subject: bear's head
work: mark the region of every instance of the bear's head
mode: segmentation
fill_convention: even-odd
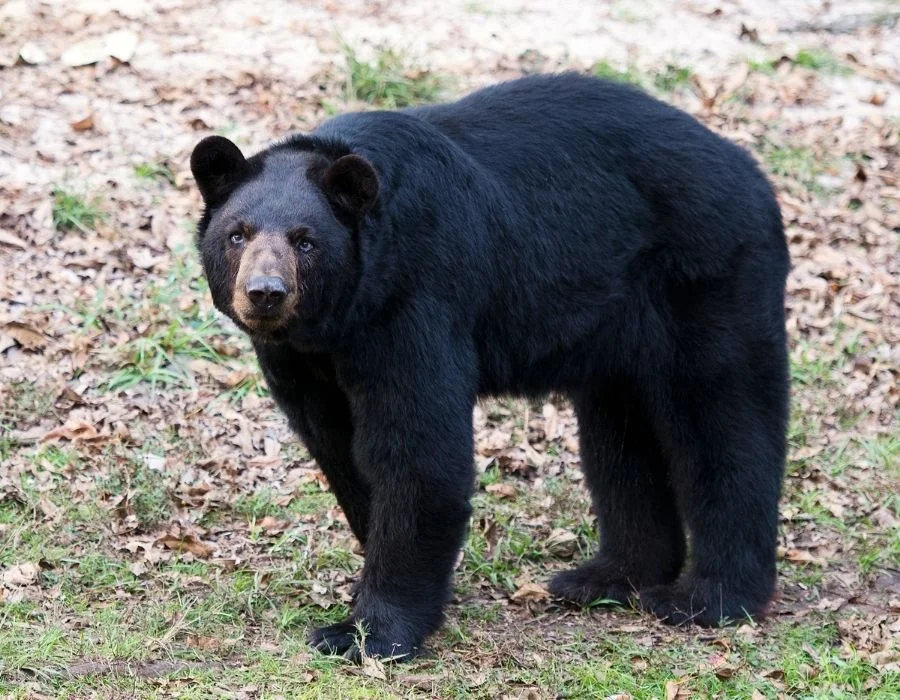
[[[289,338],[314,344],[335,329],[341,309],[347,305],[358,276],[358,234],[363,217],[372,209],[378,196],[378,180],[372,165],[359,155],[317,148],[308,140],[280,144],[247,159],[235,144],[220,135],[203,138],[191,155],[191,168],[206,207],[198,227],[198,244],[214,304],[254,338],[262,341]]]

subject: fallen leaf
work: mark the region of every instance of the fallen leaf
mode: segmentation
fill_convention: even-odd
[[[32,65],[38,65],[44,63],[48,60],[48,56],[44,50],[36,44],[32,42],[27,42],[20,47],[19,56],[23,62]]]
[[[689,695],[681,689],[680,681],[670,680],[665,683],[665,696],[666,700],[678,700],[678,698],[685,698]]]
[[[143,463],[152,471],[163,473],[165,471],[166,463],[166,458],[163,456],[156,455],[149,453],[142,456]]]
[[[559,418],[557,408],[551,403],[545,403],[542,408],[542,415],[546,422],[545,423],[544,430],[547,441],[552,441],[557,437],[558,431],[558,426]]]
[[[151,270],[157,265],[164,261],[164,256],[154,255],[152,251],[146,247],[129,247],[124,251],[133,264],[137,267],[144,270]]]
[[[64,511],[53,503],[46,494],[42,494],[39,499],[39,507],[49,521],[54,522],[58,520],[63,512]]]
[[[478,671],[468,676],[466,683],[469,688],[477,688],[488,682],[488,674],[483,671]]]
[[[138,35],[130,30],[118,30],[102,37],[94,37],[84,40],[73,45],[63,53],[61,60],[64,65],[71,67],[79,67],[96,63],[108,57],[112,57],[121,62],[128,62],[133,55],[139,41]]]
[[[30,351],[41,350],[47,345],[47,338],[42,332],[27,324],[14,321],[4,324],[3,329],[3,333],[11,337],[23,348]]]
[[[522,602],[546,600],[550,598],[550,593],[545,587],[537,583],[530,582],[522,585],[516,591],[510,595],[510,600],[517,602]]]
[[[497,429],[492,431],[485,439],[479,441],[480,451],[483,455],[490,455],[500,451],[508,447],[512,437],[511,433]]]
[[[558,528],[552,530],[545,543],[546,549],[556,556],[562,558],[572,557],[576,553],[578,539],[575,534],[565,529]]]
[[[81,119],[74,122],[70,123],[70,127],[74,130],[79,132],[88,130],[93,129],[94,125],[93,115],[90,114],[85,117]]]
[[[172,550],[189,552],[199,557],[204,558],[209,557],[215,549],[214,545],[201,541],[195,534],[189,533],[181,535],[166,534],[155,541],[156,544]]]
[[[109,55],[103,37],[93,37],[77,43],[69,47],[62,55],[60,60],[65,66],[72,67],[77,67],[84,66],[99,62]]]
[[[108,54],[117,60],[124,63],[130,61],[136,49],[139,42],[139,38],[137,34],[129,30],[119,30],[111,33],[105,37],[105,44]]]
[[[139,578],[146,574],[149,569],[147,565],[143,562],[133,562],[129,567],[130,572],[135,576]]]
[[[817,566],[826,566],[828,562],[827,558],[815,556],[809,549],[788,549],[785,553],[785,558],[790,561],[795,563],[810,564]]]
[[[825,611],[836,612],[849,602],[846,598],[838,597],[830,598],[832,597],[824,597],[815,605],[816,609]]]
[[[387,680],[384,664],[380,659],[366,655],[362,657],[361,671],[363,675],[383,681]]]
[[[0,582],[9,587],[15,587],[32,585],[37,580],[39,573],[39,567],[35,564],[27,561],[26,563],[14,565],[0,573]]]
[[[884,672],[895,672],[900,671],[900,650],[884,650],[868,655],[869,660],[875,667],[880,669]]]
[[[185,637],[186,645],[205,650],[216,651],[220,649],[222,645],[221,641],[217,638],[208,636],[190,634]]]
[[[732,665],[728,664],[722,664],[714,668],[714,672],[717,677],[721,679],[728,679],[734,677],[737,671],[736,667]]]
[[[4,229],[0,228],[0,245],[4,245],[16,247],[25,250],[28,248],[27,242],[8,231]]]
[[[277,519],[271,516],[266,516],[256,524],[257,526],[263,529],[267,534],[272,535],[283,533],[292,526],[290,521]]]
[[[62,439],[73,441],[80,440],[90,440],[98,437],[99,433],[93,425],[82,419],[78,418],[73,418],[68,421],[62,426],[50,431],[43,436],[42,441],[48,441]]]
[[[490,493],[494,494],[501,498],[515,498],[519,492],[514,484],[507,482],[500,482],[498,483],[490,484],[485,487],[485,490]]]

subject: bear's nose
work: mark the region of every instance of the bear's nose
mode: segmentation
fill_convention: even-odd
[[[246,293],[257,310],[269,312],[276,310],[287,296],[287,287],[283,279],[277,276],[268,276],[258,275],[250,278],[246,285]]]

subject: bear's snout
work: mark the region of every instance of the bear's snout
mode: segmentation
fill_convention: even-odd
[[[252,238],[241,253],[233,293],[232,306],[237,319],[252,331],[269,332],[285,326],[293,314],[299,297],[297,278],[297,263],[296,254],[284,236],[272,233],[260,233]]]
[[[260,312],[266,314],[276,313],[289,292],[284,280],[280,276],[268,275],[257,275],[249,279],[246,286],[246,293],[254,307]]]

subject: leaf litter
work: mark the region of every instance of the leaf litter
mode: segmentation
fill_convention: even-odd
[[[100,550],[146,584],[146,591],[119,587],[117,595],[138,604],[147,595],[166,595],[164,567],[200,561],[222,576],[288,568],[292,548],[314,558],[346,550],[347,568],[313,567],[291,595],[321,608],[346,602],[359,555],[320,474],[268,398],[246,341],[212,310],[189,237],[199,204],[186,163],[191,147],[206,132],[225,131],[250,148],[321,121],[344,100],[340,35],[366,61],[382,47],[396,47],[436,74],[453,75],[458,92],[533,70],[590,69],[598,60],[652,76],[675,64],[691,68],[689,84],[662,96],[753,151],[777,184],[793,260],[788,302],[794,384],[791,450],[782,518],[780,597],[773,605],[774,621],[835,620],[841,653],[860,655],[882,673],[897,672],[900,627],[898,533],[898,406],[900,402],[900,56],[875,1],[848,20],[835,2],[792,15],[778,3],[680,2],[660,14],[629,2],[580,8],[576,27],[557,3],[541,1],[508,13],[416,2],[367,8],[357,3],[285,4],[278,23],[253,3],[239,0],[224,14],[201,2],[75,3],[64,12],[51,4],[13,0],[0,8],[4,39],[0,117],[0,363],[0,498],[24,522],[66,524],[78,508],[100,507],[95,522],[75,527],[88,538],[47,535],[75,561]],[[442,655],[469,658],[474,688],[496,689],[497,657],[471,647],[492,640],[497,654],[518,658],[543,638],[601,637],[620,628],[654,648],[685,637],[625,611],[574,616],[549,601],[541,581],[595,546],[580,478],[576,418],[565,400],[485,402],[473,415],[479,483],[473,529],[485,543],[462,557],[458,601],[484,609],[498,604],[500,622],[474,624],[474,643],[437,644]],[[30,601],[52,614],[55,578],[76,569],[19,552],[27,527],[14,518],[0,524],[0,601]],[[663,685],[658,695],[689,698],[699,673],[728,678],[752,672],[728,648]],[[211,635],[177,632],[170,642],[225,657],[236,649]],[[60,213],[81,219],[66,231],[54,226],[59,186],[83,207]],[[252,639],[272,639],[272,623],[256,620],[244,632]],[[165,164],[171,177],[140,178],[135,168]],[[778,691],[778,669],[761,680]],[[521,696],[550,692],[525,683]],[[737,635],[765,635],[766,623]],[[461,624],[461,611],[452,608],[450,627]],[[369,677],[386,672],[370,663]]]

